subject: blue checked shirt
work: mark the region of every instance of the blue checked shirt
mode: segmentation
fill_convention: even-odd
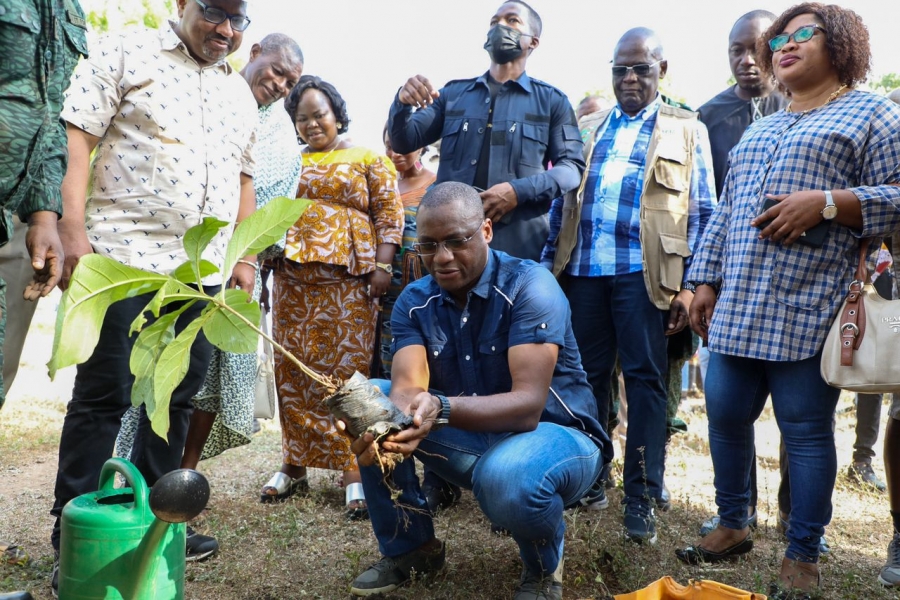
[[[597,139],[591,162],[587,170],[578,244],[574,249],[566,271],[571,276],[612,276],[642,271],[642,251],[640,241],[640,200],[643,188],[646,157],[662,97],[658,97],[635,117],[628,116],[617,106],[596,133]],[[713,171],[708,161],[709,145],[705,127],[699,122],[694,134],[695,151],[690,184],[688,226],[688,244],[693,249],[705,223],[712,213],[715,203]],[[551,207],[551,237],[558,233],[561,205],[561,200]]]
[[[845,297],[857,264],[859,237],[884,237],[900,227],[900,188],[885,184],[900,184],[900,108],[887,99],[867,92],[851,91],[821,108],[800,115],[783,110],[752,124],[728,158],[730,165],[721,200],[703,235],[686,280],[693,282],[709,282],[721,285],[709,332],[709,350],[729,355],[775,361],[795,361],[809,358],[820,352],[829,329]],[[833,221],[823,247],[813,248],[798,244],[787,246],[758,238],[759,231],[749,223],[761,210],[765,194],[788,194],[799,190],[850,189],[860,200],[864,227],[856,232]]]

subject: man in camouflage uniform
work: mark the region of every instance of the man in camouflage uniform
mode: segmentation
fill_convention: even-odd
[[[7,244],[13,236],[13,219],[14,213],[27,226],[26,245],[34,273],[32,281],[25,290],[25,298],[33,301],[48,294],[58,283],[62,270],[63,252],[56,226],[62,207],[60,187],[66,169],[67,143],[65,124],[59,119],[65,89],[80,56],[87,55],[86,24],[83,11],[76,0],[4,0],[0,6],[0,110],[0,246]],[[7,319],[6,283],[0,279],[0,346],[2,346]],[[25,554],[15,546],[0,542],[3,559],[15,562],[25,560]],[[0,408],[6,398],[0,380]]]

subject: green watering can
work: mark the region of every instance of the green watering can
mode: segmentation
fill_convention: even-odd
[[[105,463],[101,471],[98,491],[80,496],[67,504],[62,513],[59,566],[59,599],[64,600],[103,599],[110,600],[178,600],[184,598],[185,550],[185,522],[199,514],[207,504],[210,491],[208,482],[200,473],[187,469],[176,470],[161,477],[149,493],[145,480],[135,466],[123,459],[113,458]],[[130,488],[113,488],[116,473],[123,475]]]

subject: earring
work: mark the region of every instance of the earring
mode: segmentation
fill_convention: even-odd
[[[343,128],[343,124],[341,122],[337,122],[336,125],[337,129],[339,130]]]
[[[423,168],[423,166],[420,160],[417,159],[415,163],[414,164],[416,171],[421,171]]]

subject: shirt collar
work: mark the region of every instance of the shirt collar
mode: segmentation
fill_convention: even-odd
[[[189,57],[192,61],[197,62],[190,53],[187,47],[175,31],[173,21],[167,21],[160,27],[159,32],[160,47],[164,50],[171,51],[181,51],[185,56]],[[231,74],[233,69],[227,61],[226,57],[217,63],[200,68],[223,68],[226,74]]]
[[[658,91],[655,99],[647,106],[641,110],[638,114],[633,117],[625,114],[622,110],[620,105],[617,103],[614,109],[614,113],[617,119],[624,117],[629,120],[634,120],[639,118],[645,121],[656,114],[662,102],[661,96]]]
[[[517,79],[506,82],[516,84],[523,90],[529,93],[532,91],[532,85],[530,77],[524,71]],[[488,81],[489,71],[483,74],[476,79],[476,83],[480,83],[487,87]]]

